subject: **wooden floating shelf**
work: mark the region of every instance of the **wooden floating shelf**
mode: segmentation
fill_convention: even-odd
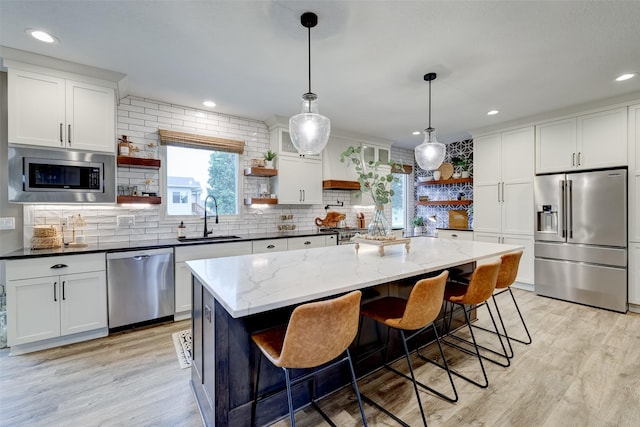
[[[145,168],[150,168],[159,169],[161,165],[161,161],[157,159],[140,158],[125,156],[117,156],[117,166],[131,166]]]
[[[151,204],[161,204],[161,197],[157,196],[117,196],[117,203],[122,204],[132,203]]]
[[[250,176],[267,177],[277,176],[277,169],[268,168],[260,167],[247,167],[244,171],[244,175],[246,176]]]
[[[426,206],[441,205],[469,205],[473,203],[473,201],[471,200],[440,200],[438,201],[416,201],[417,206],[418,205]]]
[[[331,189],[352,190],[360,190],[361,187],[359,181],[335,180],[323,180],[323,189]]]
[[[459,179],[437,180],[439,181],[431,180],[433,181],[418,182],[415,184],[420,185],[431,185],[448,184],[469,183],[473,183],[473,178],[457,178]]]
[[[278,203],[278,199],[274,198],[245,198],[244,200],[244,204],[246,205],[261,204],[276,204]]]

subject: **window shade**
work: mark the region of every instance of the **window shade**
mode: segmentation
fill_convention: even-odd
[[[245,141],[234,140],[211,136],[180,132],[171,130],[159,129],[160,141],[160,145],[167,145],[194,148],[202,148],[232,153],[243,154]]]
[[[401,164],[398,162],[399,163],[394,163],[392,166],[391,172],[397,174],[411,174],[414,168],[410,165]]]

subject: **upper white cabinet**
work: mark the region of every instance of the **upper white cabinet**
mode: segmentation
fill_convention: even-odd
[[[9,68],[8,73],[8,143],[34,145],[36,146],[115,153],[115,91],[113,87],[97,85],[19,69]]]
[[[279,204],[297,204],[301,205],[322,204],[322,163],[316,159],[286,157],[278,156],[276,159],[278,171],[278,175],[275,179],[275,186]]]
[[[474,138],[474,231],[511,234],[533,235],[533,222],[534,132],[533,126],[525,128]]]
[[[298,153],[291,139],[288,126],[280,124],[270,127],[270,138],[271,150],[277,152],[279,156],[284,156],[300,158],[304,158],[320,160],[321,158],[321,154],[315,155],[307,155]]]
[[[620,166],[627,166],[627,107],[614,109],[536,125],[536,173],[542,173]]]
[[[379,161],[383,165],[388,165],[390,161],[390,148],[386,146],[377,145],[369,143],[362,143],[362,155],[365,165],[372,161],[374,162]]]
[[[629,240],[640,243],[640,103],[629,107],[629,142],[628,146],[629,164]],[[638,289],[638,296],[640,299],[640,289]]]

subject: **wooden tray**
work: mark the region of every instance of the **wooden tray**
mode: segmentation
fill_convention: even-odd
[[[397,238],[393,240],[376,240],[368,239],[360,237],[354,237],[350,240],[355,243],[355,247],[356,253],[358,253],[360,244],[365,244],[369,245],[378,246],[378,253],[380,256],[384,256],[384,247],[394,245],[404,244],[407,254],[410,250],[410,245],[411,239],[407,238]]]
[[[454,170],[453,166],[451,163],[445,162],[443,163],[442,163],[438,169],[441,173],[441,180],[446,180],[450,179],[453,174]]]

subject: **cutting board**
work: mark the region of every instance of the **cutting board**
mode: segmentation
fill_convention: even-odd
[[[449,228],[468,229],[468,212],[465,210],[449,210]]]

